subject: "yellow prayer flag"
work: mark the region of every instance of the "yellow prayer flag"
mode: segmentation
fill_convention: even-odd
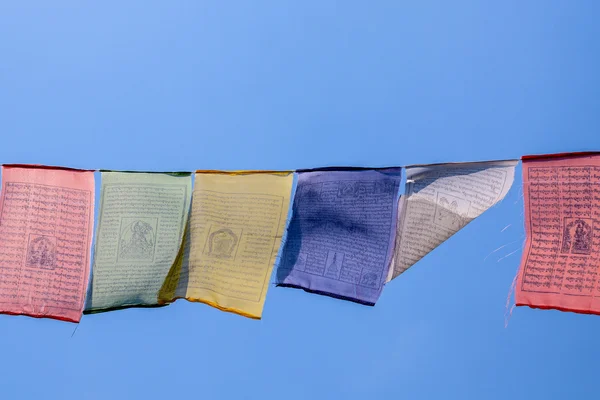
[[[273,266],[280,247],[288,213],[293,179],[293,172],[265,171],[197,171],[189,224],[186,241],[180,255],[181,262],[175,263],[159,295],[159,301],[165,303],[171,302],[179,298],[206,303],[217,308],[260,320]]]

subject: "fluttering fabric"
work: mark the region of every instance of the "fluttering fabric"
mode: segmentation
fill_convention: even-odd
[[[161,307],[182,298],[260,320],[273,267],[278,263],[275,284],[373,306],[380,297],[383,287],[506,196],[513,183],[516,160],[408,166],[405,195],[399,196],[401,168],[352,168],[336,167],[297,171],[298,184],[289,214],[295,173],[288,171],[196,171],[193,199],[191,173],[103,172],[93,271],[84,313],[94,313],[130,307]],[[3,165],[0,201],[0,313],[78,322],[84,309],[94,220],[94,171],[31,165]],[[565,154],[523,157],[523,185],[527,239],[516,281],[516,305],[600,315],[600,222],[600,153],[571,153]]]
[[[137,173],[104,171],[102,175],[101,198],[92,272],[92,283],[89,290],[85,313],[99,312],[129,307],[145,307],[158,306],[158,294],[181,248],[190,205],[192,184],[191,173]]]
[[[400,200],[395,252],[388,280],[397,277],[477,217],[504,198],[514,182],[514,170],[519,160],[463,163],[453,163],[410,166],[406,168],[407,179],[405,193]]]
[[[73,322],[80,320],[84,303],[89,271],[90,252],[94,213],[94,172],[53,167],[6,165],[2,167],[2,191],[0,199],[0,307],[0,313],[50,318]]]
[[[599,248],[600,225],[597,220],[600,213],[600,155],[584,153],[523,157],[523,182],[526,240],[516,287],[515,301],[517,306],[528,306],[533,308],[554,309],[584,313],[600,314],[600,292],[599,275],[600,269]]]
[[[393,252],[401,167],[377,170],[365,170],[329,169],[318,171],[299,172],[292,217],[287,230],[287,238],[277,273],[278,286],[300,288],[310,292],[322,294],[373,306],[381,294],[388,272]]]
[[[197,171],[196,175],[191,216],[186,243],[160,294],[160,302],[167,303],[179,298],[206,303],[222,310],[257,319],[261,318],[269,281],[284,231],[288,212],[293,182],[293,172],[244,171],[232,172],[208,171]]]

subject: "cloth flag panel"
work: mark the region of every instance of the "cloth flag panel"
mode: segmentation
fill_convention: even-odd
[[[293,179],[293,172],[247,171],[228,172],[214,171],[197,171],[196,175],[190,219],[188,239],[164,286],[160,294],[160,302],[167,303],[179,298],[206,303],[222,310],[257,319],[261,318],[271,273],[280,247],[289,208]]]
[[[129,307],[145,307],[158,306],[158,294],[181,248],[190,205],[192,184],[191,173],[151,173],[102,171],[101,199],[92,273],[92,281],[86,305],[85,314]]]
[[[514,182],[514,170],[519,160],[499,161],[422,165],[406,167],[407,182],[404,195],[400,200],[396,241],[394,258],[389,273],[388,280],[397,277],[477,217],[504,198]]]
[[[321,294],[369,305],[374,305],[379,297],[387,277],[393,251],[396,226],[399,185],[401,177],[401,168],[375,169],[345,169],[340,168],[298,172],[298,184],[294,201],[292,218],[288,227],[286,244],[283,250],[281,262],[277,272],[277,282],[279,286],[300,288],[313,293]]]
[[[89,265],[94,213],[94,172],[54,167],[15,165],[4,165],[2,169],[2,191],[0,202],[0,313],[50,318],[79,323],[83,309],[89,272]]]
[[[542,156],[523,156],[523,186],[525,207],[526,241],[517,282],[515,298],[517,306],[528,306],[533,308],[554,309],[584,313],[600,314],[600,155],[588,153],[576,153]]]

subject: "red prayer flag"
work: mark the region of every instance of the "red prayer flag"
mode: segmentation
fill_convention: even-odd
[[[94,212],[94,172],[42,166],[2,166],[2,194],[0,198],[0,313],[51,318],[77,323],[81,318],[89,272],[90,247],[92,235]]]
[[[552,155],[523,157],[523,179],[526,231],[527,236],[516,287],[516,305],[600,315],[600,283],[599,279],[600,259],[600,155],[596,153],[573,153]]]

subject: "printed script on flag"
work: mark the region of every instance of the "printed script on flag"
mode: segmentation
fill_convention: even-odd
[[[477,217],[504,198],[514,182],[514,170],[519,160],[482,162],[423,165],[406,167],[407,180],[405,193],[400,200],[400,209],[394,259],[390,271],[388,280],[397,277]]]
[[[2,194],[0,200],[0,313],[51,318],[73,322],[80,320],[84,303],[89,271],[90,252],[94,213],[94,172],[48,167],[5,165],[2,169]]]
[[[159,291],[176,259],[181,247],[190,205],[192,184],[191,173],[147,173],[102,171],[101,198],[92,274],[92,281],[85,312],[89,313],[129,307],[157,306]]]
[[[271,273],[279,250],[289,208],[293,179],[293,172],[242,171],[238,172],[197,171],[196,175],[188,237],[179,261],[175,263],[160,295],[161,302],[171,302],[178,298],[202,302],[220,309],[256,319],[261,318]]]
[[[534,156],[523,157],[523,185],[525,208],[526,244],[517,281],[515,300],[517,306],[600,314],[600,155],[590,154]]]
[[[401,176],[401,167],[377,170],[366,170],[348,169],[299,172],[292,217],[288,228],[286,242],[277,274],[277,282],[279,286],[299,288],[315,293],[352,301],[367,305],[374,305],[381,294],[388,272],[393,252],[396,226],[399,185]]]

